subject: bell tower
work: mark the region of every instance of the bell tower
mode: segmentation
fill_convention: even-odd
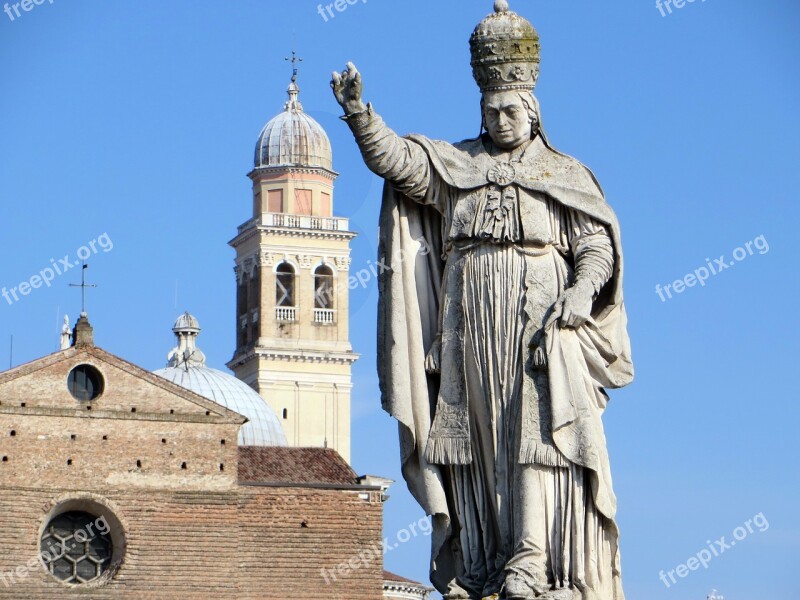
[[[249,174],[253,191],[253,217],[239,227],[237,236],[229,243],[236,252],[236,351],[228,367],[243,381],[255,389],[276,412],[284,428],[290,447],[332,447],[350,462],[351,368],[358,356],[353,353],[349,338],[349,291],[350,243],[356,234],[350,231],[348,219],[333,216],[334,182],[338,174],[333,170],[331,144],[323,128],[302,110],[295,67],[284,110],[263,128],[256,146],[254,168]]]

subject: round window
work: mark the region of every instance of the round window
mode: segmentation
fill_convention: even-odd
[[[111,528],[105,518],[79,511],[72,511],[57,515],[48,523],[43,532],[41,540],[41,553],[42,561],[49,573],[65,583],[78,584],[88,583],[102,576],[112,565],[113,546],[111,536]]]
[[[70,392],[74,398],[80,401],[90,401],[96,399],[103,393],[104,385],[104,380],[99,370],[90,365],[79,365],[72,370],[68,377],[68,387]]]

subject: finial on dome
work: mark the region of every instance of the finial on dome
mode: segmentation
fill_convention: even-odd
[[[510,9],[508,0],[496,0],[494,6],[495,13],[508,12]]]
[[[176,320],[173,330],[177,339],[177,346],[168,354],[168,367],[181,367],[187,369],[194,367],[200,367],[204,366],[206,362],[206,358],[204,354],[197,346],[197,338],[201,330],[198,320],[187,311]]]
[[[293,73],[291,81],[296,84],[299,69],[298,68],[298,64],[304,60],[302,58],[298,58],[295,50],[293,50],[291,58],[287,57],[285,60],[292,63],[293,69]]]
[[[303,107],[299,99],[299,95],[300,89],[296,82],[292,81],[287,89],[287,91],[289,98],[284,107],[286,112],[303,112]]]
[[[293,111],[302,112],[303,108],[298,98],[300,89],[297,84],[298,72],[299,72],[298,65],[304,59],[297,57],[296,51],[292,50],[292,56],[285,58],[285,60],[292,63],[292,73],[291,82],[287,90],[289,96],[289,100],[285,106],[285,111]]]
[[[201,330],[197,319],[187,311],[176,319],[173,330],[176,334],[183,333],[199,333]]]

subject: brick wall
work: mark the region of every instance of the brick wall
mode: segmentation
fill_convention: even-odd
[[[58,598],[107,599],[184,599],[235,598],[237,543],[237,496],[235,492],[222,493],[148,492],[120,491],[95,494],[95,498],[109,505],[125,529],[126,548],[122,565],[107,585],[94,589],[69,588],[52,577],[39,565],[18,570],[38,555],[41,528],[50,510],[60,499],[90,496],[86,493],[3,487],[0,493],[0,598],[38,600]]]
[[[358,491],[326,490],[299,488],[246,487],[240,495],[240,555],[239,569],[240,599],[380,600],[382,596],[382,580],[383,558],[379,551],[374,560],[365,562],[359,559],[365,550],[380,547],[382,531],[382,505],[378,493],[367,493],[369,500],[362,499]],[[355,559],[359,561],[357,569],[348,568],[346,575],[336,572],[337,566]]]
[[[357,491],[246,487],[227,493],[203,492],[115,491],[102,494],[63,490],[55,491],[4,487],[0,492],[0,598],[33,600],[59,598],[112,599],[116,598],[203,599],[213,598],[319,600],[379,600],[382,596],[382,556],[375,552],[373,560],[361,560],[365,550],[379,547],[381,539],[382,506],[376,494],[364,501]],[[37,558],[42,527],[50,511],[61,500],[79,497],[92,498],[110,507],[124,527],[126,547],[122,564],[110,582],[96,589],[70,589],[55,580],[39,565],[24,569],[29,560]],[[343,572],[340,565],[356,564]]]
[[[0,482],[4,486],[32,486],[60,489],[70,484],[79,489],[100,489],[108,487],[153,488],[220,490],[231,489],[236,483],[238,426],[167,421],[147,421],[90,416],[72,417],[0,413]]]

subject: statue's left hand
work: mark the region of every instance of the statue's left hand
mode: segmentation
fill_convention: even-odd
[[[343,109],[346,115],[351,115],[366,110],[366,106],[362,99],[363,85],[361,75],[355,66],[352,62],[348,62],[346,68],[342,73],[334,72],[332,75],[331,86],[337,101]]]
[[[577,281],[572,287],[565,290],[554,306],[553,311],[546,325],[547,328],[557,321],[561,327],[577,328],[590,319],[593,303],[594,289],[590,282]]]

